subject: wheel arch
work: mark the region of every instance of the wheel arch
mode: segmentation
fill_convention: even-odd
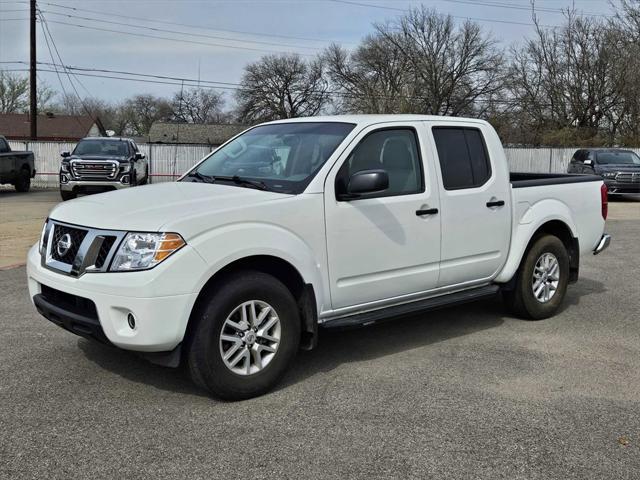
[[[297,268],[288,261],[274,255],[258,254],[240,258],[230,262],[212,274],[201,289],[192,308],[188,321],[184,337],[184,341],[188,342],[194,328],[199,313],[209,298],[214,294],[216,287],[230,275],[238,272],[251,270],[268,274],[280,280],[289,290],[297,301],[301,322],[301,330],[302,334],[300,347],[305,350],[311,350],[317,345],[318,321],[316,295],[312,283],[306,283],[304,278]]]
[[[505,266],[496,279],[496,283],[505,283],[507,286],[513,284],[518,270],[527,253],[535,241],[541,236],[547,234],[554,235],[562,241],[569,255],[570,269],[569,282],[574,283],[578,278],[579,273],[580,253],[579,240],[576,235],[575,231],[565,219],[559,218],[548,218],[535,225],[519,225],[519,227],[530,227],[525,230],[520,230],[518,238],[514,238],[514,243],[510,257]],[[527,241],[522,241],[524,237]]]

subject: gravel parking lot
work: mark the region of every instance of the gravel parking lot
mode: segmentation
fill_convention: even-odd
[[[193,386],[182,371],[156,367],[135,356],[73,336],[40,317],[28,301],[24,266],[0,272],[0,478],[363,478],[412,478],[561,479],[610,478],[636,479],[640,474],[640,278],[640,201],[629,200],[612,203],[607,229],[614,236],[610,249],[600,256],[582,258],[580,282],[570,287],[564,310],[553,319],[529,323],[506,315],[498,299],[399,320],[391,323],[347,332],[323,332],[317,351],[300,353],[295,366],[278,390],[266,396],[238,403],[224,403],[210,398]],[[25,196],[0,191],[0,251],[4,268],[23,261],[27,246],[35,242],[47,212],[57,200],[57,192],[33,192]]]

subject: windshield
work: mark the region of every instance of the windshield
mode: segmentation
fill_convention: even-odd
[[[129,151],[127,142],[122,141],[91,139],[93,140],[83,140],[78,143],[73,152],[73,155],[88,155],[107,156],[124,157],[129,155]]]
[[[330,122],[305,122],[303,123],[287,123],[258,126],[246,132],[212,153],[194,170],[189,173],[182,181],[210,181],[215,182],[236,180],[232,183],[241,186],[251,186],[238,180],[252,180],[270,190],[285,193],[301,193],[338,146],[355,126],[354,124]]]
[[[640,157],[633,152],[629,151],[609,151],[605,152],[597,152],[597,162],[600,164],[625,164],[640,165]]]

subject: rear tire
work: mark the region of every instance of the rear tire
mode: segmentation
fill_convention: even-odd
[[[62,200],[65,201],[74,199],[78,196],[77,195],[75,192],[71,191],[63,191],[61,190],[60,192]]]
[[[566,294],[570,271],[569,255],[565,246],[558,237],[551,235],[543,235],[534,240],[523,258],[517,274],[515,288],[509,291],[503,291],[503,298],[508,309],[521,318],[532,320],[538,320],[547,318],[556,314],[562,303]]]
[[[212,294],[195,313],[192,319],[195,323],[191,329],[187,343],[186,359],[189,371],[194,382],[216,396],[226,400],[241,400],[261,395],[273,388],[286,372],[298,350],[300,339],[300,321],[296,301],[286,286],[273,276],[258,271],[242,271],[230,275],[210,289]]]
[[[23,167],[18,174],[18,176],[14,185],[17,192],[28,192],[30,188],[31,179],[31,175],[29,170]]]

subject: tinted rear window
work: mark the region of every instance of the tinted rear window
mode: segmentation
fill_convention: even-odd
[[[491,170],[484,140],[480,131],[474,128],[446,127],[433,127],[433,133],[436,144],[445,189],[450,190],[478,187],[484,184],[491,177]]]

